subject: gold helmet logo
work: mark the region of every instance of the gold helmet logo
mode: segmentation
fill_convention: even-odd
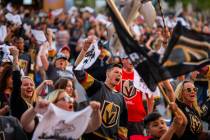
[[[117,105],[113,103],[108,101],[104,101],[102,109],[102,123],[104,126],[105,127],[111,127],[117,124],[118,119],[119,117],[120,107]]]
[[[195,134],[199,134],[202,130],[202,125],[200,119],[195,115],[190,114],[190,127],[191,131]]]
[[[120,92],[122,92],[124,97],[129,98],[131,98],[135,96],[136,94],[136,89],[133,84],[133,81],[129,80],[123,80],[122,83],[122,88],[121,86],[122,91]]]

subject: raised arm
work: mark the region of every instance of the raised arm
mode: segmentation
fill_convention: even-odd
[[[89,36],[88,38],[84,40],[82,49],[76,60],[74,64],[74,66],[76,66],[81,62],[85,55],[91,44],[96,38],[95,36]]]
[[[183,122],[182,123],[176,131],[176,135],[179,137],[181,137],[183,134],[186,128],[188,121],[186,117],[182,111],[178,108],[177,112],[180,117],[182,118]]]
[[[176,104],[177,103],[172,102],[171,104],[170,102],[170,107],[172,112],[173,112],[175,116],[174,120],[175,119],[175,123],[177,121],[176,119],[178,119],[178,120],[180,124],[178,125],[176,130],[175,133],[178,137],[181,137],[183,134],[187,125],[188,121],[185,115],[181,110]]]
[[[155,100],[153,95],[150,96],[152,97],[148,97],[147,93],[146,95],[146,97],[147,101],[146,99],[147,105],[147,114],[151,113],[152,111],[153,113],[154,104]]]
[[[17,98],[15,97],[19,96],[18,97],[20,96],[21,78],[20,69],[18,63],[19,51],[18,49],[14,47],[15,48],[12,48],[10,49],[11,53],[13,56],[13,71],[12,75],[13,81],[13,91],[11,95],[11,97]]]
[[[82,49],[76,60],[74,64],[75,69],[76,68],[80,62],[81,62],[85,55],[93,40],[93,39],[89,37],[90,38],[88,38],[84,40]],[[80,70],[78,71],[74,69],[74,73],[78,81],[81,83],[85,78],[87,76],[84,70]]]
[[[43,89],[47,86],[53,86],[53,81],[51,80],[44,80],[35,90],[36,94],[39,95],[40,95]]]
[[[53,41],[53,33],[51,29],[47,29],[47,39],[49,43],[49,46],[51,46]]]
[[[48,58],[47,57],[46,50],[49,44],[48,43],[44,43],[41,47],[40,45],[40,50],[39,51],[38,58],[40,55],[40,57],[44,70],[48,70],[49,64]]]
[[[79,81],[86,91],[88,96],[92,96],[94,92],[95,93],[99,88],[100,90],[101,84],[99,81],[95,80],[92,76],[85,72],[85,70],[74,70],[76,69],[73,70],[76,77],[78,81]],[[88,37],[84,42],[83,48],[82,49],[80,53],[75,62],[74,67],[75,67],[81,62],[85,55],[88,49],[95,38],[95,36],[90,36],[92,37]]]
[[[25,111],[21,117],[21,123],[23,127],[24,130],[29,133],[33,131],[35,128],[36,127],[35,118],[38,111],[38,110],[43,109],[48,107],[49,104],[50,103],[42,99],[39,99],[35,105],[35,107],[31,107],[27,110]]]
[[[171,125],[167,131],[163,134],[159,140],[171,140],[173,136],[178,128],[180,124],[179,125],[180,119],[176,116],[175,116]]]
[[[185,130],[187,123],[188,122],[184,122],[187,120],[185,116],[182,112],[177,106],[175,103],[170,103],[170,107],[171,111],[175,114],[175,116],[170,127],[169,128],[161,137],[160,140],[171,140],[175,134],[177,137],[181,137],[183,134]]]
[[[13,48],[12,47],[11,52],[14,58],[13,65],[13,71],[12,75],[13,81],[13,89],[10,99],[10,105],[11,115],[19,119],[20,121],[20,118],[23,112],[27,109],[27,105],[21,96],[21,86],[22,82],[21,81],[21,77],[20,70],[18,64],[18,52],[17,48]]]
[[[93,110],[90,121],[89,121],[87,129],[86,129],[85,133],[89,133],[94,131],[101,126],[102,120],[100,110],[100,103],[95,101],[91,101],[90,104],[90,105]]]
[[[171,85],[169,80],[165,80],[164,82],[163,80],[163,86],[165,87],[167,94],[168,92],[167,96],[168,96],[170,101],[173,102],[175,102],[175,94],[172,86]]]
[[[25,111],[21,117],[21,123],[23,128],[26,132],[30,133],[34,130],[35,126],[35,120],[36,112],[35,112],[33,107],[30,107],[29,109]]]

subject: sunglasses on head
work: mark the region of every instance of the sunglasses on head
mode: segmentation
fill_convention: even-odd
[[[64,97],[58,100],[58,101],[62,101],[70,103],[73,103],[74,101],[75,100],[71,97],[67,95],[64,96]]]
[[[197,92],[198,90],[199,89],[195,87],[193,88],[186,88],[185,91],[187,91],[189,93],[193,92]]]

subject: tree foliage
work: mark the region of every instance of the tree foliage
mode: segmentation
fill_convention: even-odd
[[[195,9],[202,10],[209,10],[210,8],[210,0],[166,0],[164,1],[168,2],[169,6],[174,7],[177,1],[178,1],[182,2],[184,7],[188,7],[186,6],[191,3]]]
[[[196,0],[196,5],[199,10],[209,10],[210,8],[210,0]]]

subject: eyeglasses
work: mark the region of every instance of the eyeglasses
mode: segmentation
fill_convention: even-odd
[[[197,92],[198,90],[199,89],[195,87],[193,88],[189,88],[183,89],[189,93],[193,92]]]
[[[67,95],[66,95],[62,98],[57,100],[57,103],[59,101],[63,101],[69,103],[73,103],[74,102],[74,98],[71,97]]]

